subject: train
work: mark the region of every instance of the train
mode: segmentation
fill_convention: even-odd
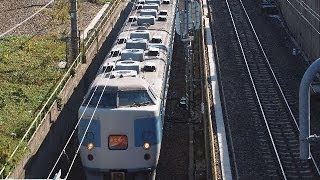
[[[176,4],[175,0],[136,0],[128,17],[110,51],[105,58],[87,92],[78,112],[79,121],[78,134],[78,140],[80,147],[80,157],[87,179],[155,179],[156,171],[160,153],[165,111],[165,105],[172,58],[173,44],[175,32],[175,24]]]

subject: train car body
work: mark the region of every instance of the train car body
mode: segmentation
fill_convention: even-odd
[[[170,71],[174,35],[175,1],[140,0],[135,3],[132,11],[120,33],[116,42],[100,68],[95,79],[92,83],[79,110],[79,116],[80,124],[78,130],[78,139],[81,144],[80,149],[81,160],[88,179],[146,179],[154,179],[156,167],[158,163],[161,145],[166,96]]]

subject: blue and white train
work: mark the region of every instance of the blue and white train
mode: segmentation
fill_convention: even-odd
[[[160,153],[164,116],[165,102],[171,63],[174,34],[174,23],[176,3],[174,0],[137,0],[132,11],[120,33],[111,51],[106,58],[90,87],[86,96],[79,110],[80,125],[78,131],[78,139],[82,143],[80,149],[81,160],[86,173],[87,179],[154,179]]]

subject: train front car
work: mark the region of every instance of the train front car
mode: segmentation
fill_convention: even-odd
[[[102,74],[101,78],[97,78],[97,83],[95,83],[79,111],[80,116],[85,111],[79,127],[79,141],[86,132],[81,148],[81,158],[83,166],[85,167],[88,179],[116,179],[121,177],[125,177],[131,179],[136,176],[151,177],[155,175],[154,171],[158,161],[159,157],[161,143],[162,125],[160,114],[160,101],[151,90],[147,82],[135,77],[109,78],[105,77],[109,75]],[[86,133],[90,119],[91,121],[90,125]]]
[[[80,125],[78,129],[78,136],[79,142],[83,141],[80,147],[80,156],[88,179],[154,179],[160,153],[163,122],[168,79],[169,79],[174,33],[174,21],[176,4],[174,0],[138,0],[125,25],[122,29],[112,49],[106,58],[89,90],[83,103],[79,110]]]

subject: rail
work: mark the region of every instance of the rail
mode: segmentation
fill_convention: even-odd
[[[226,0],[227,5],[232,22],[241,51],[250,79],[254,91],[254,95],[256,96],[260,110],[262,114],[272,145],[273,148],[283,177],[285,179],[289,178],[285,169],[285,164],[286,164],[282,157],[282,160],[279,154],[281,153],[276,145],[276,136],[271,132],[272,130],[271,126],[273,124],[269,122],[268,123],[267,112],[263,107],[262,105],[261,94],[258,94],[258,87],[254,81],[252,73],[252,71],[249,66],[249,61],[247,57],[243,46],[241,40],[240,35],[238,32],[235,22],[233,13],[231,11],[231,7],[233,6],[229,5],[229,4],[228,0]],[[299,132],[299,129],[297,125],[297,122],[292,112],[288,102],[277,79],[264,50],[256,33],[255,29],[252,24],[251,20],[241,0],[240,0],[241,6],[244,12],[250,28],[253,33],[254,37],[254,38],[257,42],[258,46],[261,51],[262,57],[264,58],[267,65],[265,66],[270,70],[271,74],[271,77],[275,83],[275,86],[279,92],[280,96],[284,102],[285,106],[285,107],[289,112],[290,115],[293,120],[293,124]],[[319,174],[319,171],[317,165],[313,159],[313,157],[311,157],[318,174]]]

